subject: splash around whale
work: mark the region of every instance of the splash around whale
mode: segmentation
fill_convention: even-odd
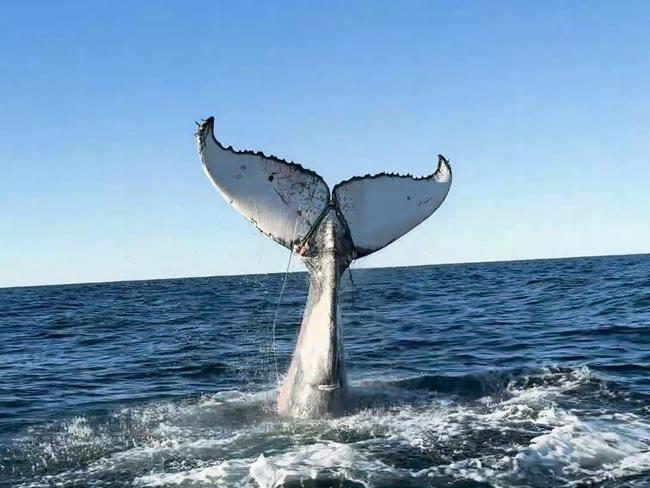
[[[214,136],[214,118],[210,117],[201,123],[196,134],[200,158],[207,175],[226,200],[264,234],[301,256],[309,272],[309,294],[293,358],[279,391],[277,403],[279,414],[297,417],[316,417],[344,412],[349,395],[338,307],[338,292],[341,276],[354,260],[368,255],[387,246],[429,217],[444,201],[452,182],[452,172],[448,161],[439,154],[437,170],[428,176],[416,178],[409,175],[387,174],[351,178],[338,184],[331,190],[318,174],[297,164],[258,152],[238,151],[221,144]]]

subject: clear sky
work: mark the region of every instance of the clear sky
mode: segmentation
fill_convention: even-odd
[[[430,219],[389,247],[359,262],[356,266],[384,266],[640,252],[650,252],[650,1],[502,1],[310,2],[12,1],[0,4],[0,286],[284,271],[289,252],[265,237],[228,206],[206,178],[196,155],[194,121],[214,114],[219,139],[240,149],[256,149],[290,159],[320,173],[331,186],[352,175],[390,171],[427,175],[435,169],[437,152],[451,159],[455,178],[448,199]]]

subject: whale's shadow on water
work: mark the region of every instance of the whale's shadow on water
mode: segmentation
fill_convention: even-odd
[[[472,374],[454,376],[442,375],[423,375],[404,379],[388,381],[366,381],[352,389],[351,402],[352,412],[361,408],[373,408],[385,406],[397,406],[401,403],[410,403],[419,398],[433,396],[449,396],[459,400],[471,401],[488,395],[498,397],[506,396],[508,384],[517,376],[511,372]]]
[[[429,374],[393,380],[366,380],[355,385],[352,389],[346,414],[352,414],[360,410],[411,405],[415,402],[446,398],[462,402],[472,402],[487,396],[492,397],[496,402],[512,397],[510,389],[514,387],[525,388],[529,386],[545,384],[552,381],[550,375],[540,376],[540,369],[520,369],[490,371],[460,375],[447,375]],[[553,368],[554,372],[562,374],[571,372],[570,368]]]
[[[447,375],[429,374],[393,380],[366,380],[353,385],[346,415],[354,414],[361,410],[405,406],[435,399],[446,399],[461,403],[472,403],[489,396],[491,402],[500,402],[505,401],[526,390],[536,388],[559,388],[566,384],[580,369],[556,366],[549,366],[544,368],[518,368],[499,370],[489,370],[484,372],[459,375]],[[572,404],[572,400],[583,401],[588,397],[595,395],[602,401],[604,392],[606,397],[615,400],[626,394],[612,381],[591,375],[570,388],[572,394],[562,399],[568,404]]]

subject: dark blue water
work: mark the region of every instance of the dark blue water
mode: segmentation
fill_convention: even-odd
[[[8,289],[0,290],[0,485],[25,487],[218,486],[471,487],[650,486],[650,255],[368,270],[353,270],[353,286],[346,276],[341,299],[347,363],[356,398],[347,416],[313,421],[284,419],[274,414],[275,362],[270,329],[283,275],[227,277]],[[277,364],[282,373],[290,358],[307,291],[306,274],[291,274],[279,312],[277,326]]]

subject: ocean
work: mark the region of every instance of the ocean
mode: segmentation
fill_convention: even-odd
[[[307,294],[307,274],[290,273],[278,312],[274,345],[271,327],[284,274],[238,276],[0,289],[0,486],[23,487],[392,487],[650,487],[650,255],[352,270],[352,279],[346,274],[340,298],[347,368],[354,396],[347,415],[316,420],[292,420],[275,414],[276,370],[284,373],[292,352]]]

